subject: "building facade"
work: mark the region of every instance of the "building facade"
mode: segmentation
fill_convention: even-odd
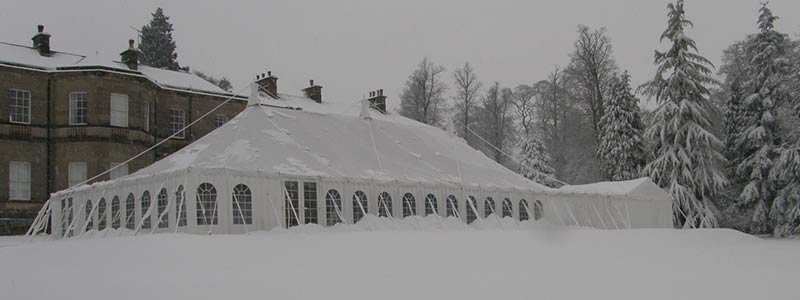
[[[210,115],[155,149],[93,181],[108,180],[134,172],[179,149],[220,126],[245,108],[245,97],[231,94],[190,73],[153,68],[138,64],[138,52],[131,41],[118,61],[110,60],[50,50],[49,35],[40,24],[31,47],[0,42],[0,89],[6,96],[0,108],[0,187],[0,234],[23,233],[50,194],[82,182],[123,162],[167,138],[227,100],[232,99]]]

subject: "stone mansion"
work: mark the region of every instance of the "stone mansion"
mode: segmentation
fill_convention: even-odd
[[[49,194],[82,182],[144,151],[194,121],[228,99],[232,99],[209,116],[164,144],[95,181],[108,180],[134,172],[172,153],[220,126],[245,108],[246,97],[229,93],[193,74],[150,67],[139,63],[139,52],[131,40],[121,53],[118,61],[104,61],[95,57],[51,50],[50,35],[39,25],[31,47],[0,41],[0,88],[6,97],[0,108],[0,168],[0,234],[19,233],[24,231]],[[272,95],[277,95],[277,77],[270,75],[257,77],[258,83]],[[304,90],[309,98],[321,98],[321,87],[313,84]]]

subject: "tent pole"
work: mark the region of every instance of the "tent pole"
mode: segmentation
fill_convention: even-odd
[[[558,206],[554,201],[552,207],[553,207],[558,217],[562,224],[562,226],[567,227],[566,221],[565,221],[563,216],[560,213],[559,208],[558,210]],[[527,208],[527,203],[526,206]]]
[[[209,227],[208,235],[212,235],[213,233],[213,228],[215,223],[218,223],[217,215],[219,199],[215,199],[211,218],[210,223],[211,223]]]
[[[265,193],[266,201],[268,201],[271,205],[273,211],[279,226],[279,227],[283,228],[283,224],[281,223],[281,219],[279,215],[275,206],[274,202],[270,200],[269,193],[267,193],[269,192]]]
[[[239,215],[246,232],[247,233],[249,233],[249,230],[247,226],[246,219],[244,218],[242,210],[240,204],[238,200],[238,197],[234,191],[233,195],[233,199],[236,204]],[[251,202],[251,217],[252,215],[252,200]]]
[[[581,225],[579,221],[576,218],[571,210],[569,206],[566,202],[563,202],[563,203],[566,208],[568,213],[572,219],[576,224],[576,226],[581,227]]]
[[[150,216],[154,205],[157,201],[157,193],[154,202],[154,198],[151,193],[150,198],[150,203],[147,210],[140,220],[139,224],[138,224],[134,233],[134,236],[138,235],[138,233],[143,225],[146,219],[151,217]],[[162,181],[160,185],[156,191],[160,191],[163,187],[163,183]],[[151,228],[153,228],[154,227],[151,221]],[[141,203],[141,199],[140,197],[140,201]]]
[[[181,190],[180,191],[180,195],[181,199],[179,203],[178,203],[176,219],[175,225],[175,229],[174,233],[177,233],[180,226],[180,221],[183,211],[182,209],[185,202],[185,188]],[[177,195],[178,191],[176,190],[175,194]],[[187,224],[188,226],[188,220],[186,220]],[[184,179],[184,183],[185,185],[185,180]]]
[[[602,218],[599,212],[594,204],[595,203],[590,203],[590,204],[594,211],[600,221],[603,228],[607,230],[608,228]]]
[[[28,230],[25,235],[28,236],[34,235],[37,227],[39,227],[38,225],[46,211],[49,206],[49,204],[51,200],[51,198],[49,198],[42,206],[34,220],[34,221],[31,226]]]
[[[151,234],[155,233],[155,232],[159,227],[163,220],[164,216],[167,216],[167,221],[168,219],[169,209],[171,206],[172,202],[172,198],[167,193],[168,201],[167,205],[163,213],[162,211],[159,215],[158,222],[152,227]],[[156,201],[158,201],[158,194],[156,197]],[[161,190],[162,189],[159,189],[159,195]]]
[[[284,186],[284,190],[285,196],[291,208],[291,210],[297,222],[297,226],[301,225],[300,219],[299,218],[298,213],[295,208],[292,202],[292,200],[289,193],[288,192]],[[287,230],[289,227],[289,225],[287,221]],[[299,203],[299,198],[298,201]]]

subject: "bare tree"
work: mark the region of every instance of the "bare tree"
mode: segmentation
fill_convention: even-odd
[[[456,96],[454,97],[456,113],[460,126],[463,126],[463,133],[462,137],[470,143],[468,131],[468,126],[472,127],[475,118],[474,115],[476,108],[479,104],[477,99],[479,90],[483,84],[477,78],[474,70],[467,61],[463,67],[455,70],[453,74],[453,78],[455,82],[456,90]]]
[[[444,93],[447,87],[440,77],[445,70],[444,67],[436,65],[427,58],[423,58],[416,70],[414,70],[408,79],[400,97],[401,99],[401,107],[400,114],[409,118],[434,126],[440,126],[444,123],[442,114],[445,109],[444,105],[445,103]]]
[[[513,99],[512,104],[519,119],[519,123],[521,127],[524,139],[530,138],[531,135],[535,126],[534,121],[536,110],[536,103],[535,101],[536,91],[534,87],[527,85],[518,85],[513,92]]]
[[[480,118],[479,122],[482,136],[490,143],[488,150],[494,160],[500,163],[505,161],[504,156],[511,143],[513,136],[513,115],[511,112],[513,92],[509,89],[503,89],[498,82],[495,82],[487,91],[482,100],[483,106],[479,113]]]
[[[578,37],[574,45],[575,49],[570,56],[571,60],[565,71],[567,80],[574,96],[583,103],[584,109],[591,117],[593,127],[596,138],[600,133],[600,121],[604,112],[604,99],[610,91],[610,83],[618,69],[614,58],[610,39],[606,34],[606,28],[592,30],[583,24],[578,26]]]
[[[561,83],[563,79],[561,71],[557,66],[549,75],[547,80],[541,81],[534,85],[535,92],[539,95],[537,105],[539,118],[539,126],[548,145],[548,149],[555,149],[560,142],[560,120],[562,120],[565,112],[565,101],[562,95],[562,90]]]

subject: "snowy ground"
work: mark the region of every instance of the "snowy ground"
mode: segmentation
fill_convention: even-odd
[[[800,258],[800,240],[766,240],[727,230],[622,230],[560,229],[547,226],[491,220],[469,228],[456,222],[427,219],[412,220],[364,224],[329,230],[308,226],[288,231],[258,232],[240,236],[170,234],[78,240],[26,242],[18,237],[0,237],[0,299],[13,299],[250,299],[259,298],[304,299],[615,299],[796,299]],[[428,230],[415,230],[419,226]]]

